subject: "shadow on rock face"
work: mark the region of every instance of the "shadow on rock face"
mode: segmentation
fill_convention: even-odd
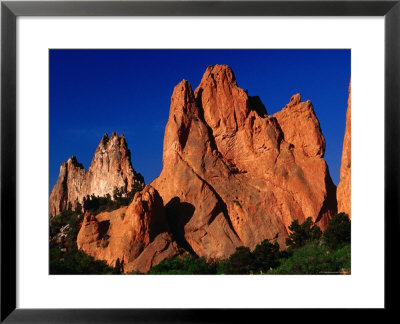
[[[254,110],[260,117],[265,117],[263,116],[267,115],[267,111],[259,96],[249,96],[248,99],[248,103],[250,110]]]
[[[110,221],[108,220],[103,221],[99,222],[99,239],[102,239],[108,231],[108,230],[110,226]]]
[[[192,204],[185,202],[181,202],[179,197],[174,197],[165,205],[165,209],[168,222],[172,233],[174,238],[179,245],[190,253],[195,254],[192,248],[186,240],[184,234],[184,227],[190,220],[194,214],[195,208]]]

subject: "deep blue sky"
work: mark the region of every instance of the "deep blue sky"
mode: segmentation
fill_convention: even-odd
[[[170,100],[174,86],[183,79],[187,79],[192,85],[193,90],[197,87],[207,66],[218,64],[227,64],[233,69],[239,86],[248,90],[249,95],[259,95],[270,115],[277,112],[289,102],[291,95],[300,92],[303,100],[311,99],[326,140],[326,150],[325,157],[334,183],[338,184],[350,75],[350,50],[50,50],[50,191],[56,182],[61,163],[73,155],[88,169],[95,150],[103,134],[115,131],[124,134],[132,154],[132,163],[135,170],[144,176],[147,184],[159,175],[162,169],[162,156],[164,129],[168,119]]]

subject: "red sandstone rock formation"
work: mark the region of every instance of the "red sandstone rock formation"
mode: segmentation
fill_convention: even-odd
[[[233,72],[228,66],[217,65],[208,67],[198,88],[193,91],[189,82],[184,80],[175,87],[172,97],[169,117],[164,136],[163,169],[159,177],[137,194],[130,205],[111,212],[104,212],[96,216],[86,213],[77,240],[78,248],[98,259],[105,260],[112,267],[119,258],[125,272],[137,271],[145,272],[165,258],[179,254],[178,245],[189,251],[208,258],[225,258],[234,252],[236,247],[243,245],[253,248],[264,239],[277,240],[283,249],[288,232],[288,227],[295,218],[301,222],[309,216],[324,230],[329,219],[337,212],[336,189],[332,182],[324,159],[325,141],[312,105],[310,101],[302,102],[299,94],[293,96],[288,105],[271,117],[258,97],[249,97],[245,91],[238,87]],[[119,166],[121,178],[130,178],[129,165],[119,160],[122,144],[117,138],[100,143],[88,173],[84,176],[78,193],[74,196],[61,188],[68,188],[68,164],[60,175],[55,191],[54,200],[60,201],[59,209],[69,202],[70,197],[83,197],[88,190],[98,194],[105,194],[112,188],[121,184],[117,171]],[[70,174],[82,174],[76,163],[71,163]]]
[[[338,212],[344,212],[348,214],[351,219],[351,83],[349,89],[348,106],[346,116],[346,125],[343,146],[340,174],[340,181],[337,188],[337,192]]]
[[[336,211],[336,193],[324,157],[325,143],[319,124],[310,101],[301,102],[300,95],[295,95],[283,110],[273,116],[268,116],[265,108],[257,97],[249,97],[243,89],[239,88],[232,70],[226,65],[208,66],[198,88],[193,92],[189,82],[184,80],[176,86],[172,95],[169,119],[165,130],[162,173],[152,184],[163,198],[172,231],[179,244],[201,256],[212,258],[228,257],[238,245],[253,247],[264,239],[276,239],[283,248],[289,225],[297,218],[300,222],[311,216],[323,229]]]
[[[146,186],[141,192],[136,193],[132,202],[128,207],[123,207],[111,212],[104,212],[94,216],[87,212],[85,213],[83,222],[77,238],[77,245],[79,249],[92,256],[96,259],[105,260],[110,266],[114,266],[118,258],[125,272],[139,271],[143,273],[149,271],[150,267],[155,265],[164,259],[172,257],[178,254],[178,247],[170,235],[164,209],[163,201],[155,189],[150,186]]]
[[[130,152],[127,146],[124,136],[114,133],[110,138],[107,134],[103,136],[96,150],[90,166],[87,173],[83,166],[77,162],[76,158],[72,157],[66,162],[62,163],[58,180],[51,193],[49,201],[49,211],[51,216],[58,214],[70,204],[74,210],[78,203],[83,204],[83,198],[88,195],[103,196],[109,194],[112,196],[115,189],[119,189],[124,194],[128,193],[132,188],[133,183],[142,181],[137,175],[132,167]]]

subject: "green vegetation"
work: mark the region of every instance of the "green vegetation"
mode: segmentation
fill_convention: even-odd
[[[323,235],[323,241],[330,249],[334,250],[339,248],[345,245],[350,244],[351,238],[351,226],[349,218],[347,214],[343,213],[339,213],[330,220],[329,225],[325,231]]]
[[[311,217],[309,217],[300,225],[297,220],[294,220],[290,226],[288,227],[291,232],[286,240],[286,245],[290,248],[298,248],[304,246],[306,243],[321,239],[322,232],[318,226],[313,223]]]
[[[65,227],[65,230],[68,230],[68,236],[75,239],[75,242],[78,233],[80,224],[83,220],[83,216],[80,212],[69,210],[71,209],[66,209],[59,214],[54,217],[50,222],[50,230],[49,234],[51,238],[55,236],[59,233],[61,228]]]
[[[335,251],[330,250],[327,246],[317,241],[311,242],[295,250],[289,258],[281,260],[281,265],[276,268],[269,271],[268,274],[325,274],[343,272],[350,272],[350,245],[348,245],[339,250]]]
[[[122,266],[119,258],[117,258],[116,263],[114,268],[114,272],[112,273],[117,274],[121,274],[121,270]]]
[[[341,213],[332,218],[323,234],[316,224],[309,217],[300,225],[296,219],[289,227],[290,232],[286,243],[288,247],[285,251],[279,251],[279,246],[277,242],[272,243],[267,239],[257,245],[253,251],[246,247],[240,246],[229,258],[218,261],[214,260],[207,262],[206,259],[195,256],[187,255],[164,260],[156,266],[151,268],[149,274],[311,274],[350,273],[351,265],[350,226],[350,220],[346,214]]]
[[[261,274],[265,272],[278,266],[279,264],[279,259],[284,255],[279,250],[279,244],[276,242],[272,244],[269,240],[265,240],[257,245],[253,252],[253,264],[252,271],[255,273],[259,273]]]
[[[177,256],[169,259],[165,259],[157,265],[150,269],[149,274],[216,274],[216,268],[215,264],[211,263],[207,263],[205,258],[199,258],[199,257],[186,254],[187,255],[181,256]]]
[[[233,203],[240,207],[242,207],[239,201],[235,200],[233,200]]]
[[[135,183],[132,187],[131,191],[126,195],[123,194],[123,191],[116,188],[113,193],[113,199],[109,193],[104,197],[95,196],[95,195],[88,196],[84,198],[83,209],[90,212],[91,214],[96,215],[104,211],[112,211],[117,209],[123,206],[128,206],[132,201],[136,192],[143,190],[143,183]]]
[[[228,259],[218,260],[207,260],[203,257],[187,254],[181,251],[181,255],[163,261],[150,269],[149,274],[313,274],[350,273],[351,265],[351,223],[347,214],[339,213],[331,219],[324,233],[314,223],[311,218],[307,218],[301,225],[296,219],[289,227],[290,233],[286,241],[287,249],[280,252],[278,243],[265,240],[256,246],[253,251],[246,247],[240,246]],[[70,208],[65,210],[51,220],[49,233],[50,239],[50,274],[120,274],[122,267],[121,260],[117,260],[114,268],[110,267],[103,261],[99,261],[77,249],[76,241],[83,217],[82,209],[89,207],[92,213],[113,208],[116,204],[125,203],[128,197],[122,197],[119,191],[115,191],[113,200],[109,197],[104,198],[105,204],[100,197],[89,201],[94,205],[78,206],[74,212]],[[102,247],[106,248],[109,243],[109,236],[106,232],[102,239]]]
[[[65,252],[61,252],[61,250],[55,247],[50,248],[50,274],[115,274],[114,269],[108,266],[104,261],[94,260],[94,258],[74,248]]]
[[[217,266],[217,274],[261,274],[265,273],[270,269],[277,267],[280,259],[285,254],[280,253],[278,243],[272,243],[267,239],[257,245],[252,253],[248,247],[238,247],[235,252],[227,259],[220,261]]]
[[[53,218],[50,222],[50,274],[111,274],[116,273],[115,269],[108,266],[105,262],[96,260],[92,257],[78,250],[76,244],[76,240],[83,217],[81,212],[74,211],[70,210],[65,210]]]
[[[217,269],[217,274],[246,274],[250,273],[253,263],[253,255],[248,247],[241,246],[236,248],[236,250],[227,260],[223,260],[219,262]]]
[[[109,194],[105,197],[89,196],[84,199],[83,207],[79,202],[73,212],[72,207],[72,203],[68,204],[67,208],[50,220],[50,227],[49,231],[50,241],[50,274],[112,274],[121,273],[121,264],[116,264],[115,268],[109,267],[105,262],[96,260],[92,257],[77,249],[76,243],[77,237],[83,218],[83,212],[88,211],[95,215],[103,211],[111,211],[130,204],[136,192],[143,190],[144,179],[138,172],[135,177],[140,180],[134,184],[131,190],[127,195],[123,195],[122,190],[116,189],[113,194],[113,200]],[[109,244],[109,235],[106,233],[103,237],[101,245],[105,249]]]
[[[348,215],[344,213],[336,214],[329,222],[328,226],[323,234],[317,226],[312,222],[311,218],[307,218],[300,226],[296,220],[288,227],[291,231],[286,242],[288,246],[286,257],[280,259],[280,265],[275,268],[268,271],[268,274],[318,274],[341,273],[350,273],[351,265],[351,248],[350,244],[351,226]]]

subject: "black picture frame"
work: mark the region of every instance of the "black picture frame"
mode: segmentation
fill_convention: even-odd
[[[16,20],[18,16],[384,16],[385,24],[385,179],[385,310],[393,310],[397,305],[394,295],[399,282],[395,267],[391,265],[391,258],[397,259],[398,251],[395,239],[399,237],[399,208],[400,204],[399,185],[400,175],[399,171],[400,85],[400,0],[391,1],[268,1],[89,1],[1,1],[1,242],[1,321],[8,323],[114,323],[139,323],[160,322],[164,323],[235,322],[245,316],[249,318],[268,318],[265,310],[191,309],[21,309],[16,308],[16,161],[16,43],[17,39]]]

